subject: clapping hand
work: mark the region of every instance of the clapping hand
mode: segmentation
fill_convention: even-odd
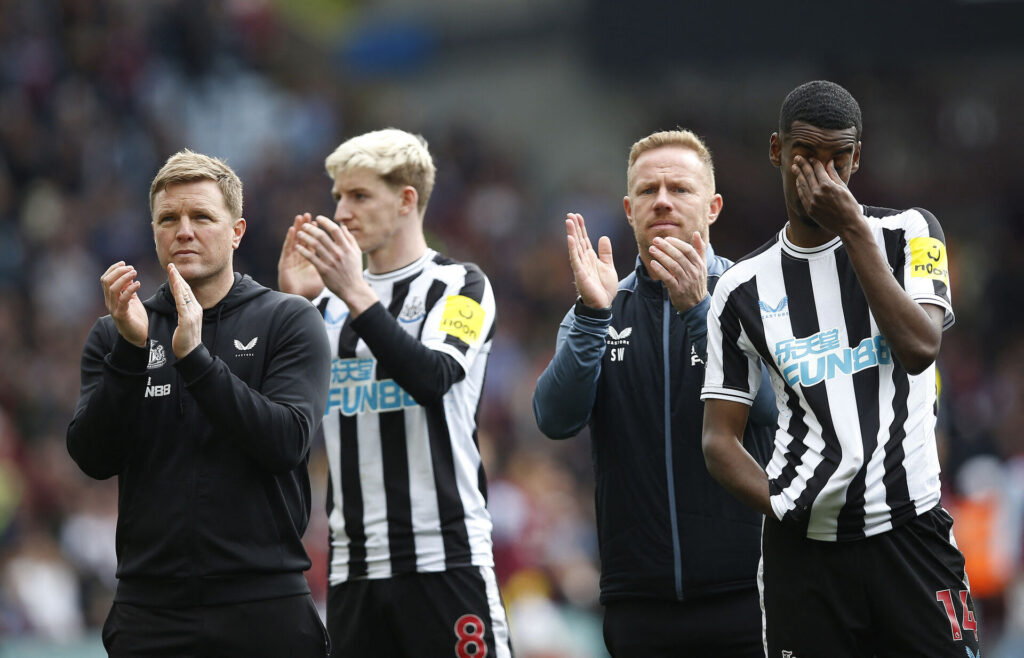
[[[281,291],[302,296],[308,299],[313,299],[324,289],[324,283],[315,266],[298,251],[298,234],[304,225],[314,222],[310,213],[296,215],[292,226],[288,230],[278,262],[278,286]]]
[[[110,265],[101,277],[101,285],[104,295],[105,304],[120,334],[125,340],[140,347],[145,347],[147,342],[149,321],[147,312],[137,294],[142,284],[136,280],[137,272],[134,267],[122,261]]]
[[[172,337],[172,349],[176,357],[180,360],[186,356],[202,342],[202,328],[203,310],[200,304],[196,299],[191,288],[179,272],[174,264],[170,263],[167,267],[169,285],[173,296],[178,314],[178,324]]]
[[[587,234],[583,216],[577,213],[568,213],[566,221],[568,251],[578,293],[584,305],[593,308],[607,308],[611,306],[618,288],[618,278],[614,265],[611,242],[607,236],[603,236],[599,239],[598,250],[594,250]]]
[[[668,290],[670,299],[674,307],[680,312],[685,312],[699,303],[707,296],[707,269],[705,244],[699,232],[694,232],[692,236],[692,244],[675,237],[656,237],[649,249],[650,257],[650,273],[653,278],[663,282]]]
[[[313,266],[326,286],[345,302],[354,318],[379,300],[363,277],[363,254],[355,238],[345,226],[320,215],[314,222],[305,222],[296,233],[295,250]]]

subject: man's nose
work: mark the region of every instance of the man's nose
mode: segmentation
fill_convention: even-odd
[[[655,208],[671,208],[671,203],[667,186],[663,185],[659,187],[655,200]]]
[[[337,203],[334,215],[334,219],[338,222],[351,218],[351,212],[348,203],[343,199],[339,199]]]
[[[190,240],[194,238],[194,233],[193,226],[189,218],[187,216],[181,218],[178,225],[178,229],[176,235],[176,239],[181,240]]]

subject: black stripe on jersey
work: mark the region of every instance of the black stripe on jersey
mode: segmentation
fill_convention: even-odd
[[[388,533],[392,570],[393,574],[411,573],[416,571],[416,555],[413,529],[407,445],[405,441],[405,412],[401,410],[379,413],[379,422],[382,445],[381,453],[388,525]]]
[[[366,538],[364,520],[364,509],[359,468],[359,456],[357,432],[357,419],[353,416],[346,416],[338,410],[341,464],[342,511],[345,523],[345,530],[349,540],[349,578],[365,576],[368,568],[366,558]],[[339,336],[337,355],[342,359],[355,358],[355,352],[359,337],[351,327],[351,313],[346,319]]]
[[[790,419],[788,423],[787,433],[792,437],[785,456],[786,462],[779,475],[769,482],[769,491],[772,496],[779,494],[791,483],[807,449],[804,440],[810,430],[804,420],[805,412],[795,392],[789,385],[784,383]],[[753,279],[737,287],[730,296],[730,302],[739,290],[743,303],[734,307],[746,310],[749,318],[745,315],[741,321],[751,343],[765,364],[773,369],[785,383],[773,352],[767,346],[758,303],[756,280]]]
[[[319,304],[317,305],[317,309],[320,313],[322,317],[325,317],[325,313],[331,297],[325,296],[321,300]]]
[[[366,532],[363,519],[364,509],[359,468],[359,453],[357,435],[357,418],[353,416],[345,416],[339,409],[340,433],[342,506],[346,533],[349,538],[349,578],[364,576],[367,572]]]
[[[447,569],[470,564],[471,552],[465,520],[465,512],[457,485],[453,451],[443,404],[439,404],[425,408],[431,453],[432,468],[434,476],[440,522],[445,554]]]
[[[435,279],[431,284],[426,294],[424,308],[429,310],[434,308],[445,291],[447,286],[443,281]],[[420,324],[417,339],[422,341],[422,335],[425,324],[425,321]]]
[[[877,438],[880,421],[878,396],[879,368],[869,368],[854,373],[852,377],[864,456],[863,464],[849,484],[845,502],[837,517],[837,540],[858,539],[864,537],[866,478],[868,466],[877,445]],[[848,339],[848,346],[855,347],[864,339],[871,336],[870,313],[867,301],[845,249],[840,249],[835,252],[836,268],[840,288],[843,292],[841,300]]]
[[[740,318],[735,309],[746,309],[751,306],[751,298],[753,302],[753,307],[757,309],[756,294],[751,295],[751,288],[755,288],[753,280],[743,283],[732,291],[725,303],[719,320],[722,334],[723,374],[723,387],[741,391],[749,391],[749,363],[746,357],[738,347],[731,349],[734,346],[738,346],[741,333],[741,323]],[[763,329],[759,327],[757,333],[763,334]],[[724,349],[728,345],[730,349]]]
[[[909,413],[908,407],[909,379],[907,372],[893,355],[892,379],[894,387],[892,406],[894,417],[889,427],[888,438],[885,448],[883,483],[886,489],[886,500],[889,507],[894,527],[916,515],[916,509],[910,498],[906,470],[904,464],[905,455],[903,441],[906,435],[904,429]],[[903,246],[906,240],[903,230],[883,230],[883,242],[893,268],[893,274],[900,286],[904,287],[905,252]]]
[[[789,298],[790,318],[793,336],[799,338],[809,337],[820,331],[808,262],[788,257],[782,254],[782,269],[784,286]],[[821,426],[821,437],[824,443],[821,462],[817,465],[805,488],[795,500],[795,511],[800,513],[809,508],[839,466],[842,452],[830,415],[826,413],[816,418]],[[802,394],[812,409],[829,410],[828,394],[823,381],[816,385],[802,387]],[[810,514],[801,514],[799,521],[805,535]]]
[[[378,419],[381,444],[381,455],[388,525],[388,535],[392,572],[396,574],[416,572],[416,554],[413,528],[408,459],[405,424],[405,410],[399,410],[378,413]],[[419,270],[411,276],[394,283],[388,311],[391,316],[397,318],[405,303],[412,282],[420,275]],[[377,365],[377,380],[381,381],[392,378],[378,360]]]
[[[421,270],[419,270],[411,276],[399,281],[395,282],[392,287],[392,296],[391,301],[387,309],[390,315],[396,319],[399,315],[403,307],[412,282],[420,275]],[[387,371],[378,359],[376,366],[376,380],[381,381],[394,378]]]

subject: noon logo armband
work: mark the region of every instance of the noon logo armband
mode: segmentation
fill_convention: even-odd
[[[931,237],[918,237],[909,239],[911,254],[911,277],[928,278],[941,281],[948,286],[949,282],[948,261],[945,247],[941,241]]]
[[[439,330],[459,339],[472,346],[478,344],[482,338],[481,334],[486,314],[484,309],[477,301],[462,295],[451,295],[446,299]]]

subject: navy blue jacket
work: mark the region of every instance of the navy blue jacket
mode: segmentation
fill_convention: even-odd
[[[589,421],[596,483],[596,506],[601,564],[601,603],[630,598],[685,600],[716,593],[755,587],[762,516],[739,502],[708,475],[701,447],[703,403],[700,399],[706,360],[706,321],[709,297],[682,315],[672,307],[665,285],[651,278],[639,258],[635,271],[621,281],[611,309],[589,309],[578,302],[560,325],[555,355],[539,379],[532,402],[540,431],[552,438],[574,437]],[[744,437],[746,448],[762,466],[769,457],[777,414],[770,384],[766,380],[757,396]],[[732,263],[714,254],[708,246],[709,289]]]

